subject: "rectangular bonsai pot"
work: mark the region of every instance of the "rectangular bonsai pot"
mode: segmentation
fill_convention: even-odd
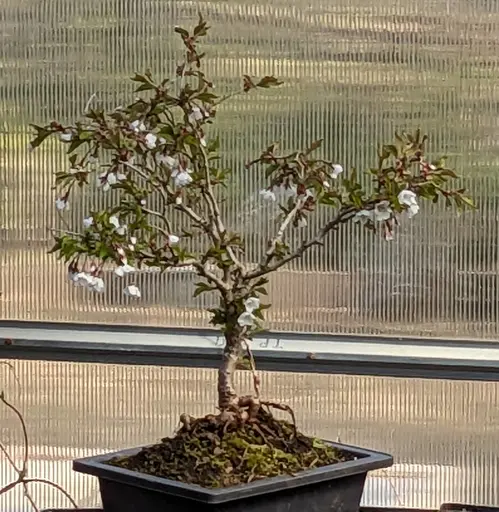
[[[205,512],[358,512],[366,478],[368,471],[388,467],[393,464],[393,458],[389,455],[338,443],[329,443],[334,447],[354,455],[357,459],[301,472],[293,476],[280,476],[222,489],[211,489],[139,473],[105,464],[111,457],[132,455],[140,451],[141,447],[75,460],[72,465],[75,471],[98,477],[104,512],[186,512],[190,511]]]

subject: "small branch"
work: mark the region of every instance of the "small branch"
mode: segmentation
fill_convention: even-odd
[[[172,234],[172,229],[171,224],[166,216],[166,212],[160,212],[141,206],[142,210],[146,213],[163,221],[166,227],[166,230],[158,226],[154,226],[157,230],[167,238]]]
[[[317,233],[315,237],[309,240],[305,240],[301,245],[288,255],[277,261],[271,264],[261,264],[253,271],[247,273],[244,277],[245,280],[249,280],[263,276],[272,272],[292,261],[302,256],[305,251],[316,245],[320,245],[323,238],[332,230],[351,219],[355,214],[357,210],[353,207],[349,207],[339,212],[336,217],[329,222]]]
[[[18,419],[21,425],[23,436],[23,444],[24,452],[23,456],[22,467],[18,468],[4,445],[0,442],[0,450],[5,456],[11,466],[17,474],[16,479],[0,488],[0,495],[4,494],[12,490],[19,485],[23,485],[24,495],[36,512],[40,510],[36,504],[26,484],[33,483],[40,483],[55,488],[64,495],[76,510],[78,505],[68,492],[63,489],[60,485],[42,478],[26,478],[28,469],[29,445],[26,423],[19,409],[9,402],[5,397],[3,392],[0,392],[0,402],[13,412]]]
[[[297,203],[291,211],[287,215],[284,219],[280,226],[276,235],[272,240],[269,248],[266,253],[266,258],[264,262],[259,265],[262,267],[266,267],[272,260],[274,258],[276,249],[278,244],[282,242],[283,237],[286,230],[294,219],[296,215],[301,209],[304,205],[306,200],[298,199]]]
[[[208,155],[205,148],[201,144],[199,145],[203,159],[203,163],[206,185],[206,189],[202,189],[202,194],[205,199],[219,237],[223,237],[225,232],[225,228],[221,217],[221,213],[216,199],[211,181]],[[194,131],[200,140],[201,138],[200,133],[196,130]]]
[[[253,354],[250,345],[250,340],[245,337],[244,343],[249,360],[250,364],[250,368],[252,373],[255,396],[258,400],[260,397],[260,386],[261,382],[256,372],[256,366]]]
[[[57,490],[63,494],[70,502],[72,506],[76,509],[78,508],[78,505],[68,492],[61,486],[49,480],[41,478],[29,478],[22,481],[26,484],[33,483],[38,483],[46,485],[51,487]]]
[[[93,93],[90,97],[86,104],[83,113],[84,111],[84,114],[88,113],[89,108],[94,99],[97,97],[96,93]]]
[[[24,445],[24,452],[22,468],[19,474],[25,475],[27,467],[26,468],[29,454],[29,446],[27,430],[26,424],[22,415],[20,411],[12,404],[6,400],[3,391],[0,395],[0,401],[16,415],[21,425],[23,437]]]
[[[224,294],[230,290],[230,288],[228,284],[218,277],[212,272],[208,268],[207,264],[203,264],[197,261],[192,264],[196,269],[201,276],[206,278],[209,281],[216,285],[219,290]]]

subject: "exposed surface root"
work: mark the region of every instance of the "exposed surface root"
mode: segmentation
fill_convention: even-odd
[[[219,415],[211,415],[197,419],[184,415],[180,418],[182,425],[174,437],[163,439],[161,443],[143,449],[135,456],[110,460],[109,464],[135,471],[210,488],[227,487],[269,477],[296,473],[306,469],[310,469],[352,459],[350,454],[341,452],[317,439],[307,437],[297,431],[294,423],[276,419],[264,406],[286,410],[292,414],[292,410],[283,405],[262,402],[257,410],[248,414],[248,408],[256,404],[250,402],[246,408],[235,408],[231,411],[225,411]]]

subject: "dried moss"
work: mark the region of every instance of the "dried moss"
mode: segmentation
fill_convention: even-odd
[[[275,419],[270,413],[260,410],[257,422],[240,424],[225,424],[213,416],[195,420],[192,428],[181,428],[174,437],[163,439],[161,443],[143,449],[135,456],[111,459],[108,464],[135,471],[210,488],[221,488],[281,475],[292,475],[304,470],[332,464],[351,459],[351,455],[329,446],[320,440],[308,437],[296,431],[294,425],[286,421]]]

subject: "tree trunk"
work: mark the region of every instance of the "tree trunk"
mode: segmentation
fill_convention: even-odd
[[[233,331],[227,331],[225,334],[226,343],[224,348],[222,364],[219,370],[218,377],[218,406],[221,411],[225,410],[236,402],[237,394],[234,388],[233,378],[237,367],[238,362],[243,353],[243,346],[241,334],[237,329]]]

